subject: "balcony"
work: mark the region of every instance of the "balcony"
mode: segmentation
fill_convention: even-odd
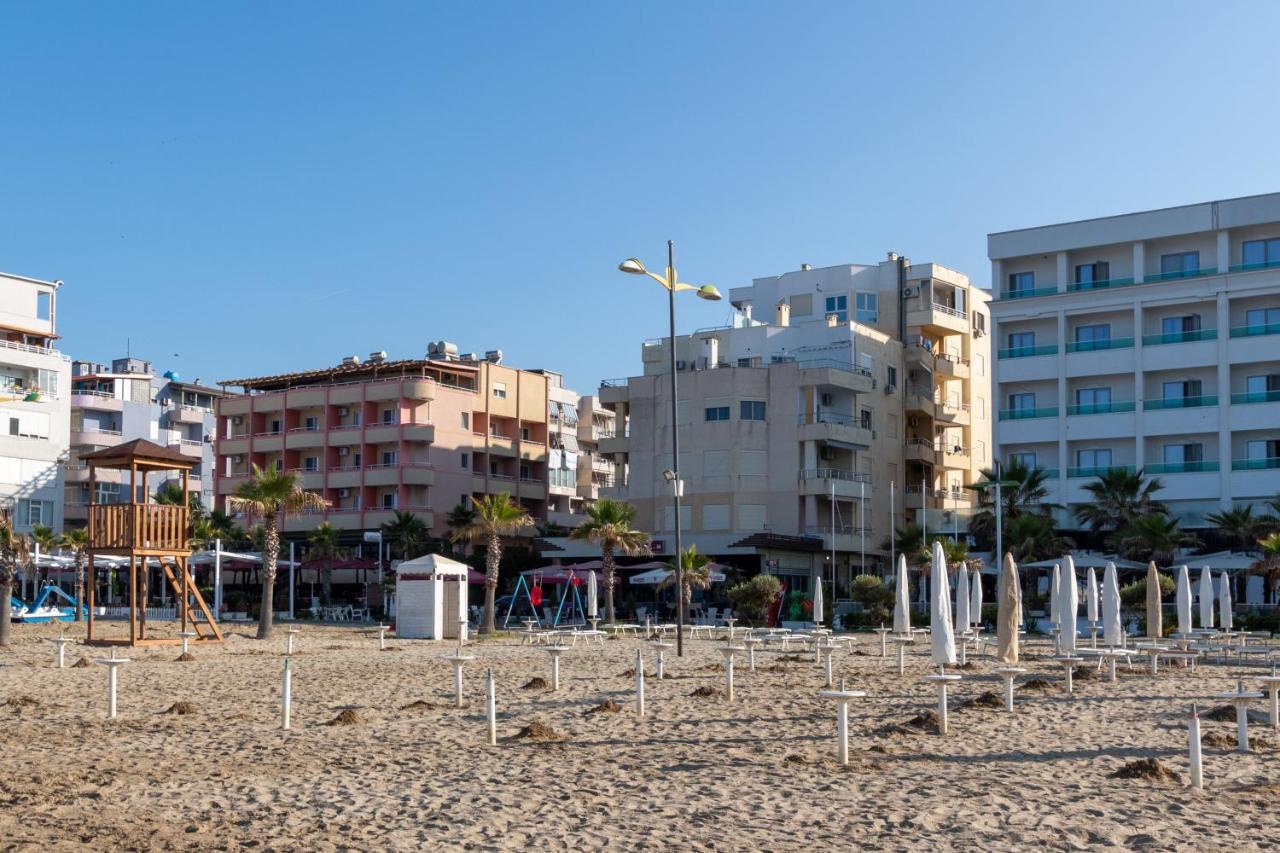
[[[628,453],[630,448],[630,441],[628,435],[614,435],[599,440],[598,447],[598,451],[603,454],[607,454]]]
[[[322,447],[325,442],[325,432],[319,429],[294,428],[288,431],[284,445],[289,449],[300,449]]]
[[[435,439],[435,425],[418,423],[412,423],[410,424],[405,424],[403,430],[403,439],[407,441],[432,443]]]
[[[1217,329],[1201,329],[1192,331],[1147,334],[1143,336],[1143,346],[1152,346],[1203,341],[1211,341],[1217,339]]]
[[[348,427],[336,427],[328,431],[328,442],[330,446],[352,446],[361,444],[363,441],[363,431],[361,427],[357,426],[350,426]]]
[[[1135,401],[1117,401],[1115,402],[1084,404],[1074,404],[1067,407],[1067,416],[1077,416],[1131,412],[1135,411]]]
[[[328,474],[328,488],[355,488],[361,486],[361,469],[357,468],[330,468]]]
[[[998,419],[1002,421],[1053,418],[1058,417],[1058,407],[1023,408],[1019,409],[1001,410],[998,415]]]
[[[423,464],[412,464],[402,467],[402,476],[403,482],[407,485],[422,485],[429,486],[434,485],[434,469],[432,466]]]
[[[954,396],[935,400],[935,418],[944,421],[960,425],[965,425],[969,424],[970,405]]]
[[[1239,471],[1272,470],[1280,469],[1280,457],[1273,457],[1271,458],[1257,458],[1237,459],[1232,461],[1232,471]]]
[[[72,446],[80,446],[89,445],[99,447],[107,447],[119,445],[123,442],[123,435],[121,431],[88,427],[77,430],[72,430],[70,434],[70,442]]]
[[[1143,469],[1145,475],[1170,474],[1205,472],[1215,472],[1219,470],[1219,465],[1217,461],[1198,460],[1196,461],[1147,463]]]
[[[598,392],[598,399],[601,404],[615,404],[629,401],[629,380],[625,378],[602,380]]]
[[[903,404],[905,412],[920,412],[931,418],[935,414],[934,393],[933,387],[915,384],[906,386],[903,398]]]
[[[203,424],[206,418],[212,414],[212,410],[194,406],[181,405],[171,409],[169,413],[169,417],[172,422],[186,424]]]
[[[871,474],[855,473],[846,470],[829,468],[800,469],[799,474],[800,487],[799,492],[803,495],[831,495],[833,488],[836,495],[840,497],[857,497],[871,492]]]
[[[226,417],[245,416],[252,410],[253,397],[241,395],[223,398],[218,401],[216,409],[219,415]]]
[[[1144,401],[1143,408],[1148,411],[1160,410],[1214,407],[1218,405],[1218,397],[1214,395],[1203,395],[1205,396],[1163,398]]]
[[[1153,274],[1145,276],[1143,283],[1152,283],[1208,276],[1218,274],[1217,267],[1205,267],[1197,269]]]
[[[490,435],[488,441],[488,451],[494,455],[514,458],[518,456],[517,447],[518,442],[516,439],[504,436],[494,435]]]
[[[364,441],[369,444],[398,443],[400,439],[400,427],[398,423],[391,423],[379,422],[365,427]]]
[[[175,448],[185,455],[198,459],[203,456],[205,444],[201,441],[185,439],[178,439],[176,440],[170,440],[168,444],[169,448]]]
[[[253,438],[252,450],[256,453],[270,453],[282,451],[284,444],[284,432],[269,432],[263,433],[255,434]]]
[[[932,465],[936,460],[936,451],[934,443],[925,439],[912,439],[907,442],[904,452],[904,460]]]
[[[366,486],[380,486],[397,485],[400,480],[400,467],[398,463],[368,465],[363,479]]]
[[[1238,264],[1229,266],[1229,272],[1235,273],[1238,272],[1249,272],[1280,267],[1280,260],[1271,261],[1246,264]]]
[[[1231,396],[1231,405],[1252,404],[1274,402],[1280,401],[1280,390],[1272,390],[1270,391],[1233,393]]]
[[[292,389],[288,393],[288,405],[290,409],[314,409],[325,405],[326,390],[322,387]]]
[[[71,408],[96,410],[103,411],[122,412],[124,408],[124,401],[108,393],[86,390],[73,390],[71,394]],[[3,389],[3,393],[23,394],[33,389],[12,387]]]
[[[1234,327],[1230,331],[1230,338],[1245,338],[1280,334],[1280,323],[1262,324]]]
[[[971,466],[969,449],[959,445],[943,443],[939,448],[941,467],[948,469],[967,469]]]
[[[875,437],[874,431],[861,425],[860,421],[853,416],[832,412],[819,412],[808,415],[801,415],[799,419],[800,431],[799,440],[804,441],[840,441],[865,449],[870,447]]]
[[[877,384],[870,370],[834,359],[818,359],[799,361],[787,358],[775,357],[774,363],[792,362],[797,364],[800,370],[799,385],[804,386],[829,387],[851,391],[857,393],[868,393],[876,388]]]
[[[1070,353],[1120,349],[1130,349],[1134,347],[1134,337],[1122,337],[1097,340],[1068,342],[1066,346],[1066,352]]]
[[[544,480],[533,478],[521,478],[519,481],[519,497],[527,499],[544,500],[547,498],[547,485]]]
[[[930,330],[941,335],[966,334],[971,332],[970,320],[967,311],[937,302],[923,301],[918,297],[908,301],[907,326]]]
[[[547,515],[547,522],[571,530],[582,524],[586,518],[585,514],[562,511],[549,511]]]
[[[1068,478],[1072,479],[1093,478],[1099,477],[1113,471],[1118,471],[1133,472],[1136,468],[1132,465],[1124,465],[1116,466],[1100,466],[1074,467],[1068,468]]]
[[[1046,296],[1055,294],[1059,292],[1056,284],[1035,288],[1027,288],[1016,290],[1002,291],[999,296],[999,300],[1007,300],[1038,297]]]
[[[1070,292],[1075,292],[1131,286],[1135,284],[1135,279],[1131,278],[1119,278],[1097,281],[1068,283],[1067,290]]]
[[[939,375],[962,379],[968,379],[971,373],[969,361],[951,353],[940,353],[934,361],[934,372]]]
[[[1004,348],[998,350],[997,355],[1000,360],[1056,355],[1058,349],[1056,344],[1047,344],[1047,345]]]

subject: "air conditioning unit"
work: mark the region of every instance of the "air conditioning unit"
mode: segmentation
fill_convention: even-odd
[[[980,328],[976,328],[972,331],[975,338],[985,336],[985,331]]]
[[[910,298],[915,297],[918,293],[918,288],[909,286],[903,288],[903,294],[904,298]]]
[[[820,401],[821,405],[825,406],[829,406],[833,405],[833,396],[829,393],[822,393],[820,397]]]
[[[959,445],[955,445],[952,452],[955,454],[959,454],[963,451],[963,447]]]
[[[349,498],[351,494],[351,490],[348,488],[342,488],[338,490],[338,494],[339,498]]]
[[[350,413],[349,407],[339,407],[337,411],[339,417],[347,417]]]

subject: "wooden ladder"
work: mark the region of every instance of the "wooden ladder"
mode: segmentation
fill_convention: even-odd
[[[223,638],[221,631],[210,610],[193,579],[188,573],[189,584],[188,588],[205,620],[204,626],[197,618],[190,619],[192,628],[196,632],[198,640],[207,640],[211,639],[221,642]],[[167,560],[161,559],[160,564],[169,583],[174,592],[175,600],[181,602],[184,606],[182,585],[174,571],[175,566],[171,566]],[[207,631],[212,631],[211,635],[202,632],[202,627]]]

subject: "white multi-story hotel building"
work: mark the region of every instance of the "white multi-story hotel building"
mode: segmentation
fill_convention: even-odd
[[[995,292],[991,307],[996,343],[996,446],[1000,459],[1020,458],[1052,472],[1050,500],[1066,507],[1059,521],[1066,527],[1078,526],[1070,510],[1088,499],[1084,487],[1101,471],[1113,467],[1138,468],[1165,483],[1158,495],[1187,526],[1200,526],[1205,513],[1274,496],[1280,491],[1280,194],[1269,194],[991,234],[987,239]]]
[[[36,523],[60,529],[63,523],[63,474],[60,463],[66,456],[68,444],[70,359],[55,349],[58,283],[0,273],[0,501],[14,508],[16,529],[27,533]]]

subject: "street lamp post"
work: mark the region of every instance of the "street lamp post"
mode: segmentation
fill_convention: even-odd
[[[676,327],[675,294],[679,291],[692,290],[701,298],[713,301],[721,300],[720,292],[712,285],[696,286],[679,282],[674,263],[674,242],[668,240],[668,261],[664,277],[648,271],[638,259],[630,258],[619,264],[619,270],[625,273],[637,275],[647,275],[665,288],[668,292],[671,389],[672,465],[668,479],[672,484],[674,519],[675,576],[677,593],[676,617],[677,627],[677,656],[683,656],[684,596],[680,512],[682,484],[679,474],[679,457],[677,395],[678,383],[676,367]]]

